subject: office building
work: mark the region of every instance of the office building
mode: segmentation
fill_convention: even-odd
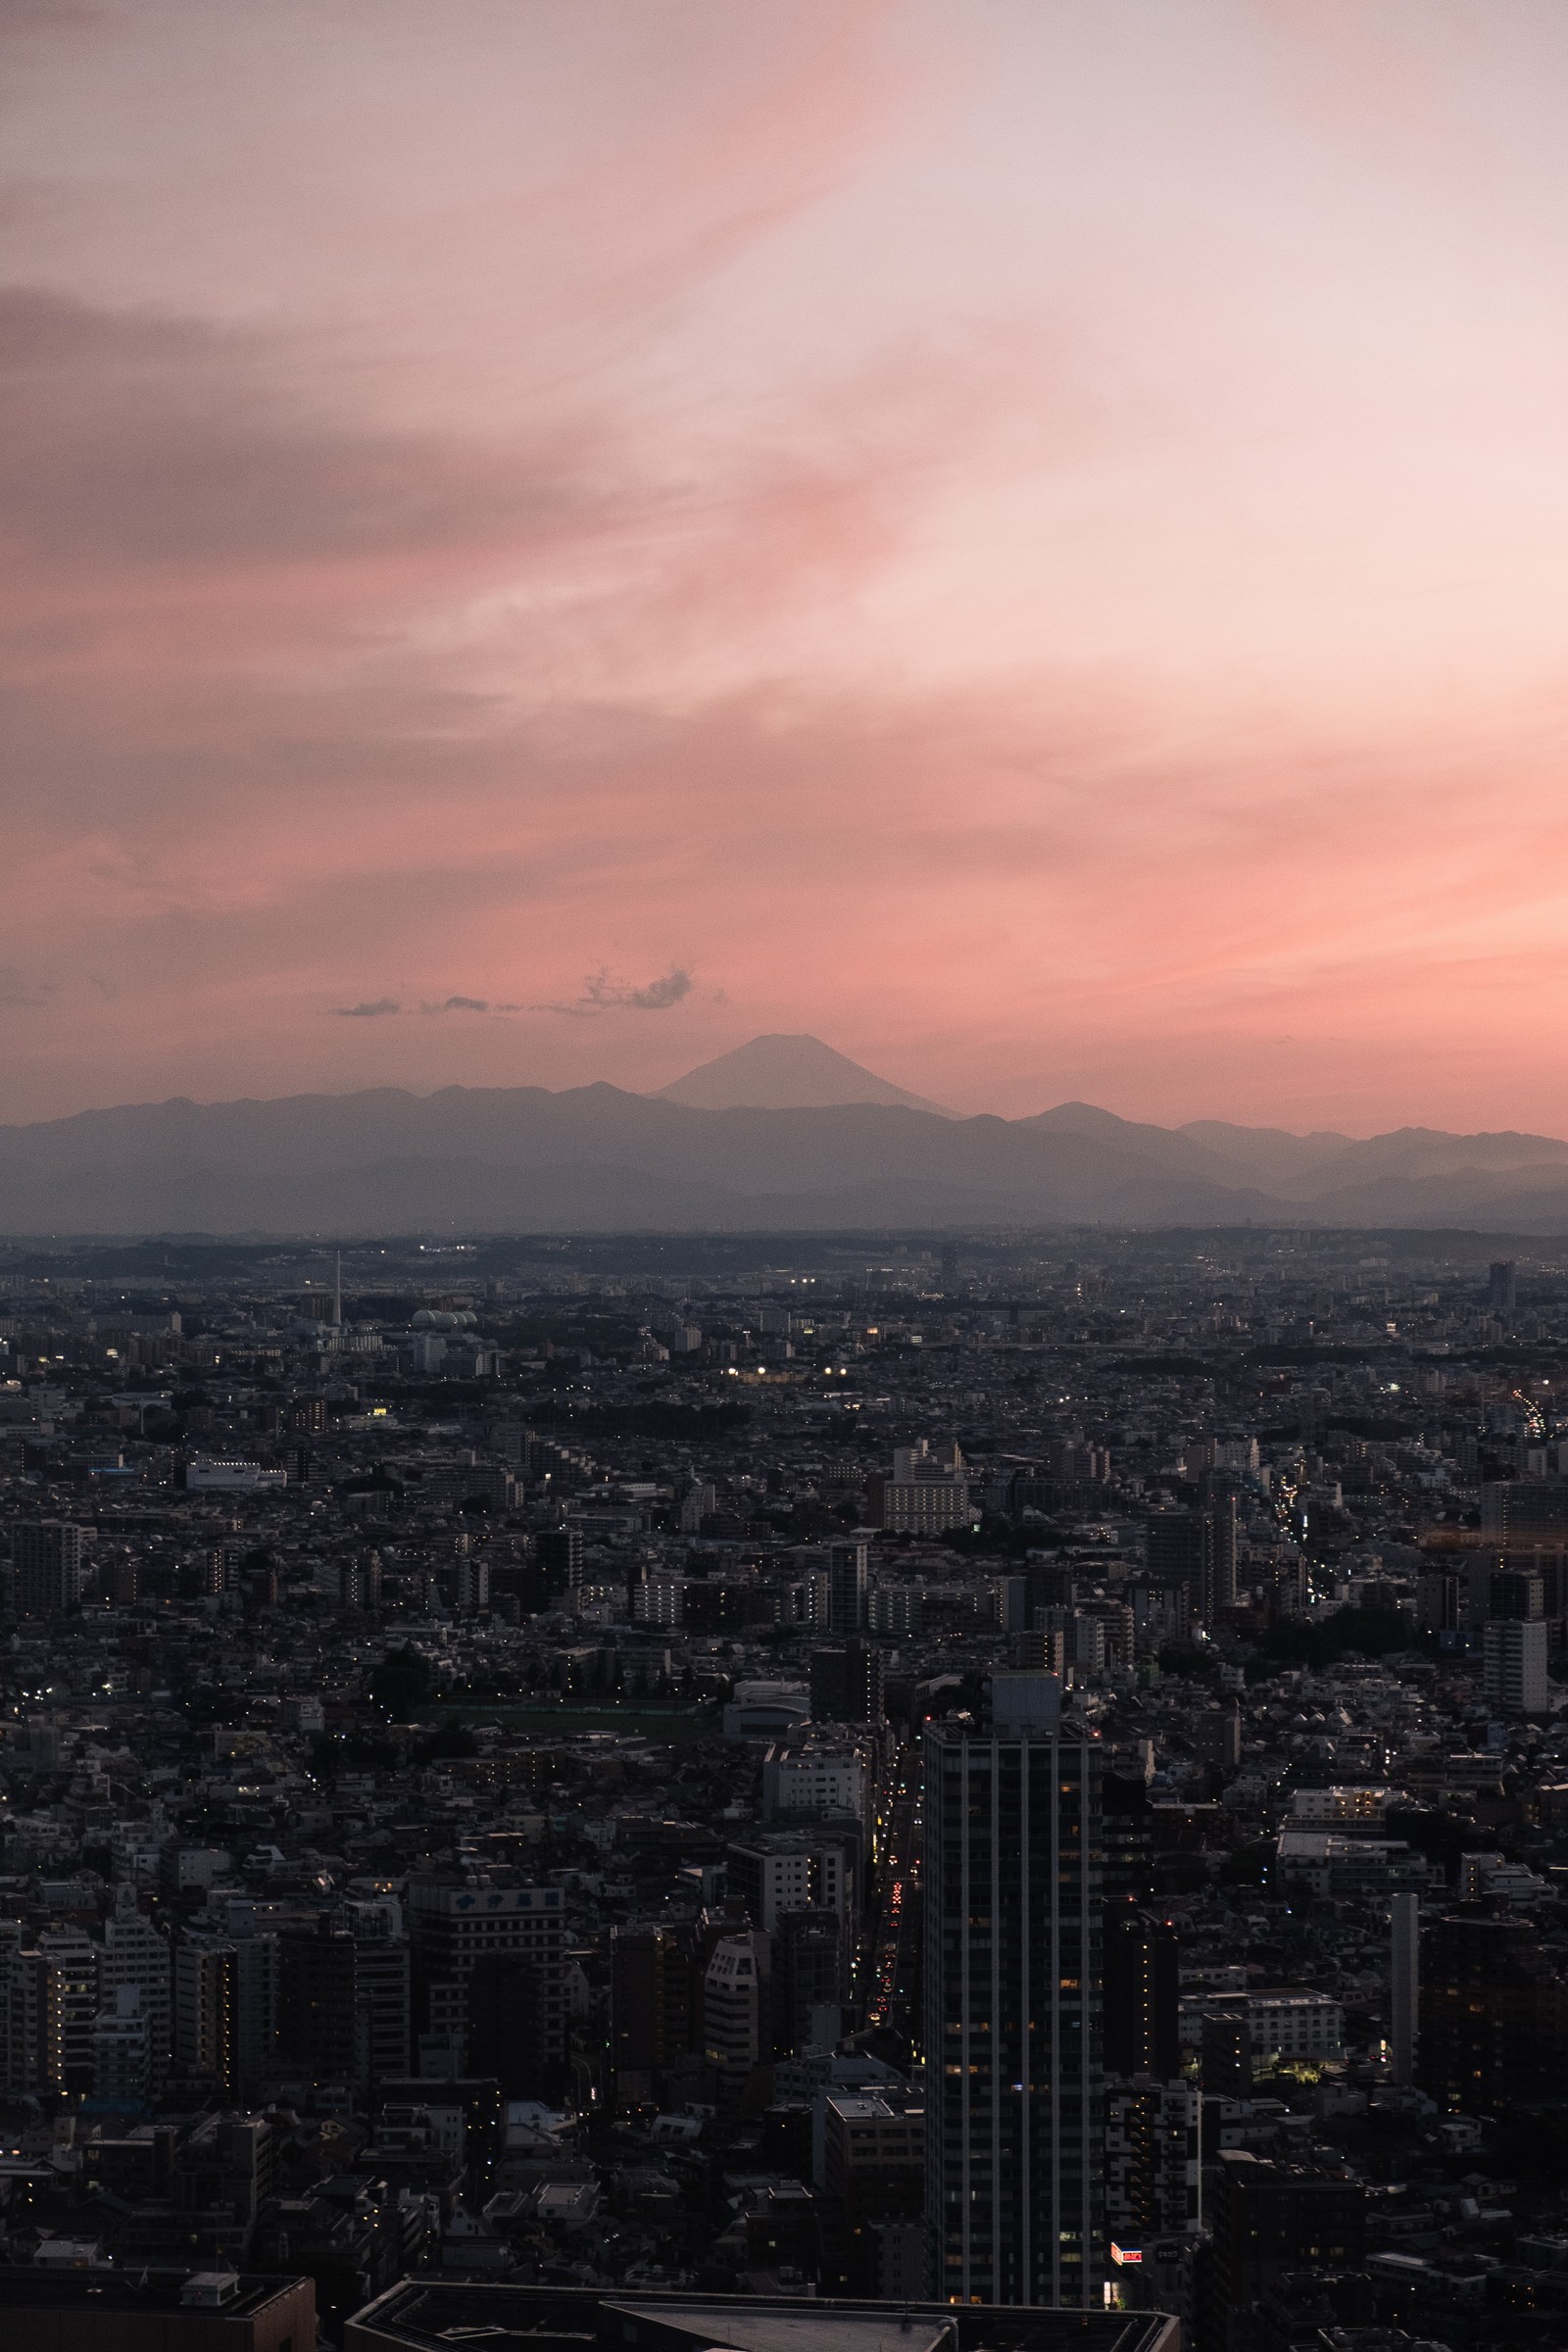
[[[1102,2285],[1102,2152],[1100,1816],[1101,1751],[1094,1738],[1059,1721],[1059,1687],[1049,1677],[998,1675],[991,1686],[991,1721],[983,1729],[942,1722],[925,1731],[924,2035],[928,2074],[926,2212],[938,2291],[960,2301],[1099,2306]]]
[[[775,1832],[731,1844],[728,1850],[728,1887],[731,1899],[741,1904],[753,1926],[772,1934],[785,1913],[826,1909],[842,1921],[851,1919],[854,1901],[853,1831],[843,1840],[802,1832]]]
[[[566,2050],[565,1970],[563,1904],[560,1889],[479,1886],[415,1877],[408,1886],[408,1915],[413,1963],[416,2035],[432,2035],[457,2048],[469,2030],[468,1985],[479,1957],[506,1954],[532,1962],[538,1975],[538,2024],[542,2063],[554,2066],[564,2061]]]
[[[752,2070],[772,2055],[771,1986],[773,1951],[771,1938],[753,1928],[721,1936],[714,1945],[703,1981],[703,2037],[705,2058],[718,2076],[722,2095],[738,2095]]]

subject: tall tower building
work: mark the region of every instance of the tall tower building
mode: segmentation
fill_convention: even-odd
[[[1051,1676],[998,1675],[993,1682],[990,1728],[933,1724],[925,1732],[924,2042],[928,2079],[926,2204],[936,2293],[943,2300],[1098,2307],[1102,2279],[1102,2200],[1101,1751],[1097,1740],[1059,1719],[1059,1687]]]
[[[864,1542],[849,1541],[832,1544],[829,1552],[828,1577],[828,1631],[833,1635],[854,1639],[866,1624],[868,1582],[868,1547]]]
[[[1182,2068],[1179,2024],[1179,1948],[1175,1922],[1126,1900],[1105,1902],[1104,1912],[1103,1978],[1103,2058],[1106,2073],[1121,2076],[1149,2075],[1162,2082],[1176,2078]]]
[[[1413,2082],[1419,2021],[1420,1897],[1412,1892],[1396,1892],[1391,1899],[1391,2034],[1394,2079],[1396,2084],[1408,2086]]]

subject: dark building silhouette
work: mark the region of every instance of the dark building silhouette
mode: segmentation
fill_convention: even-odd
[[[1478,1904],[1458,1906],[1423,1931],[1420,1949],[1421,1998],[1418,2077],[1423,2088],[1445,2108],[1471,2113],[1494,2113],[1511,2101],[1536,2097],[1568,2056],[1568,1988],[1557,1979],[1535,1927],[1517,1919],[1494,1916]]]
[[[612,1941],[612,2009],[611,2047],[616,2103],[636,2105],[657,2096],[661,2076],[674,2061],[699,2047],[701,2040],[701,1971],[688,1936],[680,1930],[657,1926],[616,1929]]]
[[[1125,1900],[1105,1903],[1103,1926],[1103,2062],[1107,2075],[1149,2075],[1165,2082],[1180,2073],[1179,1999],[1179,1946],[1173,1921]]]
[[[1200,2352],[1254,2352],[1261,2335],[1258,2306],[1280,2273],[1316,2269],[1339,2271],[1355,2268],[1365,2259],[1366,2192],[1362,2183],[1305,2168],[1264,2161],[1248,2151],[1223,2150],[1219,2157],[1214,2182],[1212,2235],[1199,2333]]]
[[[814,1721],[877,1725],[885,1720],[883,1661],[879,1649],[858,1640],[811,1651],[809,1675],[809,1711]]]
[[[278,1940],[277,2057],[280,2071],[319,2082],[353,2082],[357,2071],[357,1947],[352,1936],[336,1928],[327,1915],[321,1914],[317,1933],[285,1933]]]
[[[828,1629],[832,1636],[853,1639],[865,1629],[868,1594],[868,1545],[862,1541],[847,1541],[830,1544],[828,1559]]]
[[[552,2014],[546,1971],[537,1961],[515,1952],[481,1953],[473,1963],[468,1984],[468,2066],[474,2076],[495,2078],[505,2097],[556,2103],[566,2086],[567,2065]]]
[[[21,1615],[45,1616],[65,1613],[79,1606],[84,1556],[84,1537],[82,1528],[54,1518],[17,1524],[12,1533],[17,1606]]]
[[[1148,1566],[1152,1578],[1181,1581],[1187,1586],[1194,1614],[1205,1625],[1212,1625],[1219,1616],[1235,1605],[1237,1558],[1237,1505],[1234,1494],[1218,1494],[1203,1509],[1156,1511],[1148,1524]]]
[[[1145,1781],[1106,1773],[1102,1785],[1103,1891],[1106,1901],[1152,1901],[1154,1889],[1154,1820]]]

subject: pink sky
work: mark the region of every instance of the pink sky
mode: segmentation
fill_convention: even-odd
[[[1565,701],[1568,691],[1568,10],[1544,0],[17,0],[0,14],[0,658],[4,664],[0,1118],[34,1118],[120,1100],[444,1083],[657,1086],[760,1030],[809,1030],[898,1081],[961,1108],[1023,1113],[1074,1095],[1153,1119],[1568,1129]]]

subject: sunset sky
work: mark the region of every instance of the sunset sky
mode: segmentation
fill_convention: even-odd
[[[921,1095],[1014,1116],[1077,1096],[1132,1116],[1378,1129],[1407,1122],[1568,1133],[1568,7],[1547,0],[0,0],[0,625],[4,662],[0,1119],[33,1119],[109,1102],[401,1085],[660,1084],[760,1030],[808,1030]]]

